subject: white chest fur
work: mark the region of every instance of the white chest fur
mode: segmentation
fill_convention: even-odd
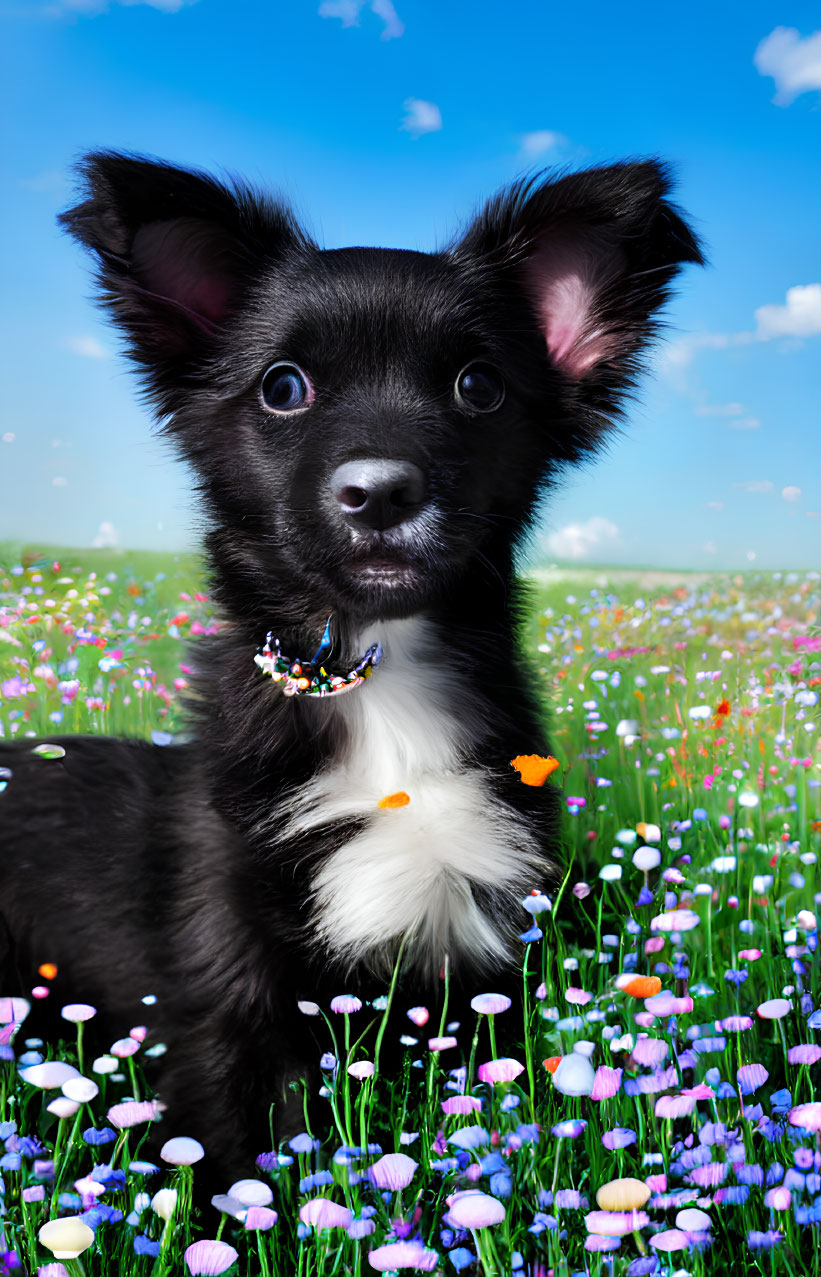
[[[488,707],[471,699],[452,661],[439,650],[431,622],[421,618],[379,624],[361,635],[360,650],[379,640],[385,659],[365,685],[332,701],[303,702],[296,708],[309,714],[336,713],[343,716],[348,742],[336,758],[290,801],[281,841],[354,817],[366,820],[365,828],[342,844],[322,867],[313,886],[314,924],[319,941],[345,965],[363,961],[379,972],[390,969],[392,948],[400,936],[407,936],[407,953],[417,969],[434,978],[448,953],[452,965],[468,964],[472,973],[497,967],[509,959],[509,922],[484,914],[472,896],[471,884],[493,889],[502,915],[517,918],[519,898],[540,883],[540,859],[535,841],[521,816],[492,795],[478,745]],[[380,810],[379,799],[398,791],[408,792],[410,804],[396,809]]]

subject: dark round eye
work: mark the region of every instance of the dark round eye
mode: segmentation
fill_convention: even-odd
[[[505,385],[500,373],[490,365],[485,363],[473,363],[464,368],[456,380],[455,391],[458,400],[468,411],[476,413],[487,413],[496,410],[505,398]]]
[[[278,361],[269,367],[262,379],[260,391],[264,406],[271,411],[282,413],[291,412],[305,408],[313,401],[314,395],[313,389],[306,376],[298,366],[286,361]]]

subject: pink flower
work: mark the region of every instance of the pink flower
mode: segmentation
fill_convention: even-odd
[[[639,1037],[636,1042],[631,1055],[637,1063],[646,1067],[654,1068],[662,1064],[669,1054],[669,1044],[661,1039],[645,1037]]]
[[[303,1204],[299,1210],[299,1218],[301,1222],[312,1226],[318,1230],[336,1227],[347,1228],[353,1218],[353,1211],[329,1199],[321,1197],[317,1197]]]
[[[790,1209],[792,1201],[790,1189],[782,1185],[770,1189],[764,1196],[764,1204],[767,1208],[779,1211],[785,1211]]]
[[[479,1014],[494,1015],[505,1011],[511,1007],[511,999],[505,995],[492,993],[476,995],[471,1001],[471,1008]]]
[[[116,1129],[123,1130],[144,1122],[155,1120],[160,1114],[154,1101],[126,1101],[126,1102],[113,1106],[107,1111],[107,1118]]]
[[[692,1096],[661,1095],[657,1100],[655,1106],[655,1113],[658,1118],[679,1118],[690,1114],[694,1111],[696,1102]]]
[[[348,1074],[360,1081],[365,1079],[374,1075],[375,1071],[375,1066],[372,1061],[364,1060],[350,1064],[347,1069]]]
[[[592,993],[584,991],[582,989],[571,986],[565,993],[565,997],[568,1002],[579,1005],[585,1005],[592,1000]]]
[[[478,1097],[465,1095],[458,1095],[447,1098],[447,1100],[441,1102],[441,1107],[443,1112],[448,1115],[465,1115],[473,1111],[482,1109],[482,1102]]]
[[[489,1195],[473,1190],[459,1192],[447,1198],[450,1222],[453,1226],[471,1229],[485,1227],[500,1223],[505,1217],[505,1208],[501,1201]]]
[[[790,1064],[801,1064],[811,1065],[817,1063],[821,1057],[821,1047],[814,1044],[797,1044],[789,1049],[787,1057]]]
[[[502,1058],[487,1062],[479,1066],[478,1077],[483,1082],[491,1083],[512,1081],[523,1072],[524,1066],[513,1058]]]
[[[452,1036],[444,1036],[440,1037],[433,1037],[428,1040],[428,1047],[430,1051],[437,1052],[456,1047],[458,1044],[456,1037]]]
[[[386,1244],[368,1252],[368,1264],[375,1270],[385,1272],[403,1268],[414,1269],[418,1271],[432,1272],[438,1263],[438,1255],[436,1251],[426,1249],[422,1243],[411,1241],[402,1241]]]
[[[585,1217],[585,1226],[589,1232],[611,1237],[623,1236],[646,1227],[649,1222],[649,1216],[642,1210],[618,1211],[608,1211],[598,1210],[589,1212]]]
[[[214,1240],[201,1240],[188,1247],[184,1253],[184,1259],[190,1274],[214,1277],[227,1271],[238,1258],[238,1252],[226,1243]]]
[[[649,1244],[657,1250],[669,1252],[685,1249],[689,1246],[689,1240],[687,1234],[678,1229],[668,1229],[649,1238]]]
[[[804,1128],[816,1132],[821,1131],[821,1101],[815,1101],[793,1107],[788,1114],[788,1119],[791,1125]]]
[[[278,1213],[269,1207],[259,1206],[253,1206],[247,1209],[244,1223],[247,1231],[266,1231],[273,1227],[278,1218]]]
[[[623,1070],[619,1068],[613,1068],[609,1066],[601,1065],[597,1069],[590,1099],[594,1101],[598,1101],[614,1097],[621,1087]]]
[[[418,1163],[408,1156],[400,1153],[385,1154],[376,1162],[367,1168],[366,1175],[377,1188],[397,1191],[406,1187],[410,1184],[418,1167]]]

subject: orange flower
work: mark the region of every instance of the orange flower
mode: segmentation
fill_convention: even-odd
[[[381,809],[394,809],[404,807],[410,803],[410,796],[404,791],[399,791],[380,799],[377,806]]]
[[[44,978],[50,980],[56,977],[58,969],[56,965],[52,963],[43,963],[38,969],[38,974]]]
[[[726,716],[730,714],[731,710],[730,702],[726,698],[721,700],[715,711],[717,715]]]
[[[654,996],[660,992],[662,986],[660,978],[653,976],[636,976],[623,986],[623,991],[629,995],[638,999],[642,999]]]
[[[562,1058],[561,1056],[556,1056],[545,1059],[543,1062],[544,1067],[549,1073],[554,1074],[558,1068]]]
[[[522,783],[536,787],[544,785],[547,779],[560,765],[557,759],[551,756],[544,757],[535,755],[520,755],[509,761],[510,765],[519,772]]]

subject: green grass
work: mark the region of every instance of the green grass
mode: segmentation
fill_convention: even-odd
[[[799,1124],[818,1097],[819,1065],[795,1062],[795,1046],[821,1044],[821,986],[816,929],[821,813],[819,581],[815,575],[688,576],[580,570],[538,574],[526,642],[552,706],[553,744],[560,766],[548,781],[579,802],[566,804],[566,878],[537,922],[543,937],[521,942],[527,1009],[514,1081],[480,1082],[478,1066],[494,1057],[492,1021],[483,1014],[456,1030],[457,1046],[430,1051],[427,1040],[447,1025],[409,1026],[404,1076],[382,1077],[375,1045],[384,1013],[381,1003],[346,1016],[321,1007],[337,1068],[326,1070],[327,1120],[308,1153],[286,1149],[263,1164],[278,1219],[270,1231],[250,1231],[226,1212],[218,1232],[238,1253],[229,1273],[287,1276],[374,1272],[369,1253],[407,1234],[429,1253],[433,1271],[558,1277],[579,1272],[634,1276],[657,1258],[655,1273],[820,1276],[821,1137]],[[196,557],[64,551],[26,555],[17,549],[0,564],[0,729],[6,738],[76,730],[147,736],[182,731],[179,697],[188,659],[181,640],[215,623]],[[147,1177],[129,1169],[146,1128],[141,1124],[109,1144],[89,1146],[81,1132],[104,1127],[110,1104],[147,1095],[138,1062],[107,1077],[84,1067],[101,1093],[68,1119],[45,1110],[52,1096],[21,1079],[15,1057],[24,1052],[76,1062],[76,1043],[26,1043],[24,1022],[0,1062],[6,1154],[0,1163],[5,1192],[5,1247],[17,1251],[27,1272],[51,1260],[36,1235],[48,1216],[84,1213],[73,1183],[101,1163],[121,1172],[99,1200],[124,1218],[95,1223],[94,1241],[77,1262],[88,1275],[188,1273],[182,1252],[195,1238],[216,1236],[187,1206],[191,1171],[166,1167]],[[649,1183],[649,1199],[611,1253],[586,1249],[597,1236],[596,1193],[607,1181],[626,1176]],[[338,1154],[339,1147],[365,1149],[379,1130],[382,1154],[402,1152],[416,1164],[404,1189],[380,1192],[363,1173],[379,1153]],[[461,1232],[447,1219],[448,1195],[475,1188],[502,1204],[501,1222]],[[299,1211],[318,1196],[369,1220],[370,1235],[354,1240],[345,1229],[299,1226]],[[599,1082],[619,1083],[609,1099],[567,1094],[562,1079],[579,1042],[587,1042]],[[653,977],[679,1001],[677,1016],[653,1015],[623,984],[636,974]],[[167,1185],[178,1190],[177,1208],[166,1225],[143,1196]],[[59,1193],[29,1144],[16,1147],[21,1134],[54,1148]],[[467,1116],[447,1116],[440,1105],[462,1087],[483,1106]],[[639,1035],[668,1049],[663,1067],[646,1066]],[[747,1095],[739,1085],[738,1069],[756,1063],[766,1071]],[[675,1228],[683,1209],[704,1211],[708,1229]],[[660,852],[659,867],[644,871],[632,863],[643,844]],[[374,1076],[357,1082],[346,1066],[367,1059],[377,1064]],[[621,1127],[633,1134],[624,1147],[609,1149],[602,1139]],[[158,1256],[134,1254],[137,1235],[161,1245]],[[782,1017],[762,1019],[756,1009],[775,998]],[[681,930],[665,930],[675,906]],[[533,922],[522,908],[523,936]]]

